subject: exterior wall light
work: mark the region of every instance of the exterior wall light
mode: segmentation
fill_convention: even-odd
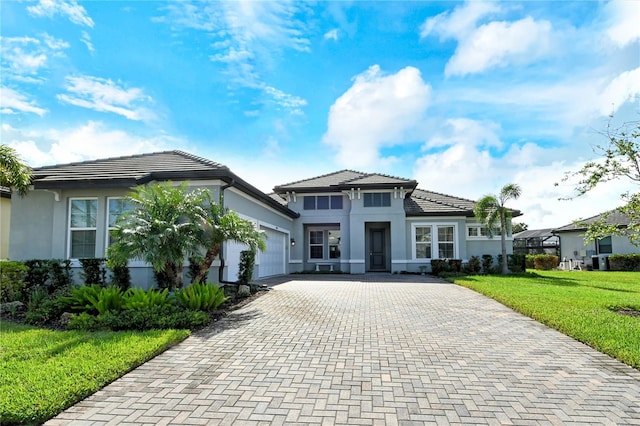
[[[294,238],[291,238],[290,241],[291,246],[295,246],[296,243]]]

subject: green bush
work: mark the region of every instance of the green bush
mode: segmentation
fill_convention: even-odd
[[[27,303],[27,311],[24,319],[26,323],[33,325],[44,325],[59,318],[66,308],[66,305],[63,300],[67,296],[69,291],[69,287],[65,287],[57,290],[51,295],[43,287],[37,287],[32,290]]]
[[[508,269],[514,273],[518,273],[525,272],[526,269],[525,256],[524,254],[517,253],[513,254],[507,254],[508,264]],[[502,265],[502,256],[501,253],[498,257],[498,265]]]
[[[124,299],[123,308],[130,310],[146,309],[155,306],[165,306],[173,303],[169,297],[168,289],[158,291],[151,289],[147,291],[138,288],[127,290],[124,294]]]
[[[464,264],[463,271],[467,274],[479,274],[482,268],[482,265],[479,257],[477,256],[472,256],[469,260],[469,261],[465,266]]]
[[[81,275],[82,279],[85,284],[97,284],[103,286],[107,285],[106,274],[107,272],[105,267],[106,259],[102,258],[84,258],[79,260],[82,266],[82,271]]]
[[[110,281],[110,285],[117,287],[124,291],[128,290],[131,286],[131,280],[129,267],[126,265],[115,265],[110,268],[112,273]]]
[[[216,309],[229,298],[224,295],[224,289],[210,283],[205,284],[199,283],[195,283],[184,289],[177,290],[175,296],[178,303],[186,309],[197,311],[212,311]]]
[[[207,313],[200,311],[183,310],[177,307],[168,305],[164,306],[157,305],[141,309],[112,311],[95,316],[84,313],[73,315],[68,324],[68,329],[89,331],[108,330],[118,331],[123,330],[177,329],[189,329],[199,327],[210,323],[210,318]]]
[[[72,280],[71,261],[62,259],[33,259],[23,262],[29,269],[25,278],[26,286],[25,290],[26,294],[30,294],[31,290],[36,287],[46,288],[50,295],[57,290],[72,285]]]
[[[63,299],[68,308],[76,312],[82,312],[90,314],[97,314],[98,312],[93,305],[92,300],[96,300],[101,290],[100,286],[96,284],[92,285],[88,285],[75,287],[71,290],[71,294]]]
[[[252,249],[246,250],[240,252],[239,272],[237,277],[240,284],[248,284],[252,278],[255,265],[255,259],[256,251]]]
[[[609,258],[610,269],[613,271],[640,271],[640,254],[612,254]]]
[[[101,288],[97,296],[89,296],[90,301],[99,314],[103,314],[110,311],[119,311],[123,309],[124,301],[123,291],[116,287],[107,287],[105,288]]]
[[[445,272],[449,272],[451,271],[451,267],[447,260],[443,259],[431,259],[430,264],[431,262],[431,273],[434,275],[438,276],[442,273]]]
[[[21,262],[9,261],[0,261],[0,303],[24,300],[23,293],[26,287],[25,279],[28,272],[28,267]]]
[[[482,256],[482,272],[485,274],[491,274],[495,272],[493,265],[494,261],[494,259],[493,255],[485,254],[483,255]]]
[[[530,254],[526,254],[528,255],[525,255],[525,261],[526,269],[534,269],[534,261],[535,255]]]
[[[559,260],[558,256],[545,254],[539,254],[534,256],[534,268],[537,270],[551,270],[557,268]]]

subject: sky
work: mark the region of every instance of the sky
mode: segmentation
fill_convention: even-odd
[[[640,119],[640,1],[423,2],[419,1],[339,2],[77,1],[69,0],[10,1],[0,2],[1,69],[0,94],[1,141],[14,148],[31,167],[176,149],[223,163],[239,176],[268,194],[274,186],[344,169],[417,179],[419,188],[476,200],[512,182],[521,186],[522,196],[507,205],[525,213],[516,219],[532,229],[559,227],[619,206],[621,193],[633,188],[619,180],[599,187],[587,195],[573,200],[575,180],[562,178],[598,156],[597,145],[607,145],[606,130]]]

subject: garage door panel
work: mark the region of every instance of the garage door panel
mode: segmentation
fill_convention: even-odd
[[[261,230],[265,232],[267,238],[266,241],[266,251],[259,254],[259,277],[266,277],[276,275],[281,275],[285,273],[286,240],[286,234],[278,231],[262,227]]]

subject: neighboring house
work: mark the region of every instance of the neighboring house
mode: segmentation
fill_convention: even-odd
[[[598,240],[590,242],[585,242],[584,233],[586,230],[585,224],[593,223],[598,221],[602,218],[603,214],[601,214],[554,229],[552,232],[560,238],[560,259],[575,260],[581,261],[585,265],[591,265],[595,269],[608,269],[608,263],[607,258],[612,254],[617,254],[640,253],[640,248],[632,245],[627,237],[617,236],[611,236]],[[622,227],[626,227],[630,221],[628,216],[618,211],[610,212],[605,224],[612,224]]]
[[[232,173],[226,166],[178,150],[126,157],[112,158],[38,168],[33,170],[33,189],[26,197],[13,197],[12,210],[10,256],[14,261],[38,258],[62,258],[74,260],[74,266],[79,267],[78,258],[104,257],[109,241],[109,231],[125,205],[121,199],[136,185],[167,181],[179,182],[188,180],[189,186],[209,188],[216,200],[224,192],[224,206],[235,211],[243,218],[251,220],[267,235],[267,252],[258,254],[254,276],[259,277],[288,273],[289,247],[289,233],[297,214]],[[235,281],[240,249],[237,244],[225,244],[223,251],[227,267],[223,272],[223,279]],[[153,283],[153,272],[143,262],[130,262],[132,282],[146,287]],[[210,279],[218,281],[217,262],[210,273]]]
[[[472,256],[487,254],[497,256],[501,250],[500,237],[488,238],[484,229],[474,218],[475,201],[418,189],[416,181],[379,174],[371,174],[348,170],[333,173],[275,187],[274,191],[290,209],[299,213],[300,217],[294,221],[291,236],[296,245],[291,248],[291,270],[333,269],[353,273],[363,273],[373,271],[393,272],[430,270],[430,259],[444,258],[468,260]],[[513,211],[514,216],[520,215],[519,211]]]
[[[9,188],[4,187],[0,187],[0,259],[6,259],[9,255],[9,245],[11,209],[11,192]]]
[[[15,260],[39,258],[71,258],[75,267],[79,267],[78,258],[103,257],[109,244],[109,232],[125,205],[121,199],[136,185],[165,181],[188,181],[190,186],[209,188],[216,199],[223,191],[225,207],[252,221],[267,234],[267,251],[258,254],[254,276],[258,278],[308,270],[338,270],[349,273],[430,271],[430,260],[438,258],[467,259],[485,254],[496,256],[500,253],[500,237],[488,238],[485,230],[474,218],[474,201],[418,189],[416,180],[345,170],[275,187],[273,194],[265,194],[243,180],[223,165],[179,151],[164,152],[44,167],[34,169],[33,188],[27,196],[14,199],[12,210],[10,257]],[[244,246],[228,241],[223,247],[222,255],[225,265],[221,275],[224,280],[236,281],[240,253]],[[130,262],[132,281],[138,285],[149,286],[153,284],[153,272],[142,262]],[[209,277],[216,282],[220,263],[214,263]],[[521,214],[513,209],[513,217]]]
[[[559,255],[560,243],[559,237],[552,232],[553,228],[546,228],[548,229],[528,230],[522,231],[513,235],[513,247],[514,253],[529,254],[546,254]]]

